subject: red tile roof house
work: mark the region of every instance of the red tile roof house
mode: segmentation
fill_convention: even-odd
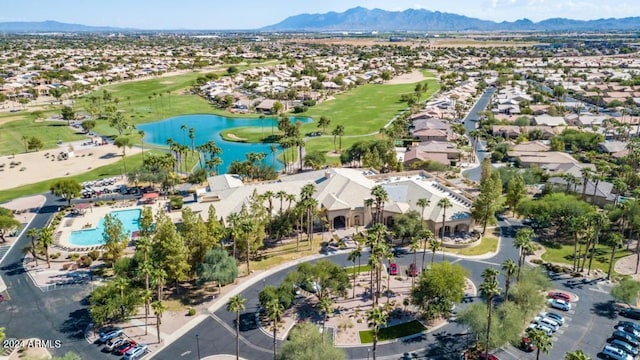
[[[434,161],[446,165],[455,166],[460,160],[461,156],[461,152],[457,149],[455,145],[447,142],[431,141],[421,143],[407,151],[404,155],[404,165],[408,168],[414,163],[420,161]]]
[[[410,129],[410,133],[413,137],[422,141],[439,141],[444,142],[455,139],[457,137],[452,130],[450,124],[447,123],[435,118],[425,117],[419,115],[411,118],[412,122]]]

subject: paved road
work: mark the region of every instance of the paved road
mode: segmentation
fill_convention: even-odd
[[[86,297],[89,293],[89,287],[64,287],[44,292],[35,286],[22,266],[23,255],[21,250],[29,241],[24,233],[0,263],[0,272],[8,288],[7,292],[9,299],[0,304],[0,325],[6,328],[7,337],[24,338],[34,337],[51,340],[61,340],[61,349],[51,349],[55,355],[61,355],[69,351],[73,351],[79,354],[84,359],[105,359],[110,358],[95,350],[93,345],[88,344],[84,339],[83,332],[89,322],[88,311],[86,305]],[[29,226],[37,228],[44,227],[57,209],[64,202],[46,193],[46,202]]]
[[[496,89],[489,86],[474,105],[467,115],[464,120],[464,125],[468,135],[469,133],[477,128],[477,122],[481,119],[479,113],[485,110],[489,104]],[[480,166],[463,171],[462,174],[467,178],[474,181],[479,181],[481,176],[481,166]],[[488,153],[484,151],[485,147],[482,141],[477,141],[475,145],[475,150],[478,161],[480,165]]]
[[[199,337],[200,352],[203,357],[216,354],[235,354],[235,315],[222,308],[195,328],[154,356],[154,359],[194,359],[196,351],[196,333]],[[458,359],[461,350],[466,347],[469,337],[465,328],[455,323],[450,323],[437,331],[409,340],[379,345],[378,357],[400,358],[404,354],[414,357],[440,359]],[[480,274],[486,267],[491,266],[498,268],[500,263],[507,258],[516,258],[517,252],[512,243],[513,239],[508,236],[512,232],[506,231],[507,237],[502,239],[499,253],[494,257],[484,260],[461,259],[445,255],[446,260],[459,264],[469,270],[471,280],[477,284],[481,282]],[[264,359],[272,353],[272,338],[257,329],[241,332],[241,357],[248,359]],[[264,282],[258,282],[240,294],[247,299],[246,312],[252,313],[258,311],[258,294],[265,284],[279,284],[291,268],[268,276]],[[349,359],[366,359],[369,353],[368,347],[345,348]],[[396,259],[400,267],[407,267],[412,261],[413,255],[400,249]],[[347,260],[348,254],[339,254],[326,257],[344,267],[352,264]],[[362,259],[363,264],[369,259],[366,252]],[[436,261],[443,260],[440,252],[436,257]],[[499,225],[507,227],[509,223],[501,221]],[[467,304],[460,304],[457,309],[462,310]],[[427,256],[427,262],[431,257]]]

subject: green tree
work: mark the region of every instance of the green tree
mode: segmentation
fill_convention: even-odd
[[[507,186],[506,198],[506,202],[515,217],[517,214],[517,208],[522,199],[526,197],[527,192],[526,191],[525,183],[523,177],[518,173],[512,177]]]
[[[437,206],[442,209],[442,225],[440,231],[441,244],[441,248],[444,249],[444,238],[445,230],[446,214],[446,210],[454,205],[451,202],[448,197],[443,197],[438,201]],[[443,253],[443,259],[444,257],[444,251]]]
[[[499,178],[499,173],[494,173],[487,179],[482,182],[481,181],[480,192],[473,205],[472,212],[472,217],[476,220],[478,224],[482,225],[482,235],[485,235],[487,224],[495,224],[497,220],[496,219],[495,214],[501,205],[501,182]]]
[[[39,229],[38,234],[38,238],[39,246],[44,250],[48,268],[51,268],[50,264],[49,251],[49,247],[52,246],[54,241],[53,236],[53,230],[49,227]]]
[[[537,329],[533,329],[529,331],[528,337],[536,348],[536,360],[540,360],[540,353],[542,352],[548,354],[551,349],[553,345],[552,339],[551,335],[549,335],[542,330]]]
[[[184,240],[181,235],[177,232],[176,228],[171,219],[165,215],[158,218],[157,226],[157,230],[153,238],[154,242],[152,257],[157,265],[166,272],[166,276],[169,281],[174,281],[178,290],[178,282],[185,280],[190,269],[188,261],[188,250],[185,245]]]
[[[326,323],[329,315],[333,310],[333,301],[329,298],[324,297],[319,303],[318,306],[320,311],[323,315],[323,319],[322,334],[326,334]],[[324,335],[323,338],[324,340]]]
[[[517,231],[516,236],[514,242],[514,246],[518,248],[519,255],[518,262],[517,281],[520,282],[520,277],[523,264],[526,256],[528,252],[527,249],[531,248],[532,240],[534,233],[531,228],[522,228]]]
[[[564,360],[591,360],[591,357],[583,352],[582,350],[578,350],[570,352],[569,352],[565,354]]]
[[[235,259],[229,256],[226,250],[219,247],[217,247],[208,251],[205,256],[202,263],[197,266],[198,282],[200,284],[215,280],[219,288],[219,293],[221,293],[221,286],[232,282],[238,277],[238,269]]]
[[[352,298],[355,298],[356,281],[359,273],[360,268],[360,264],[359,264],[362,253],[362,249],[360,245],[358,245],[354,250],[349,253],[348,260],[353,262],[353,294]],[[358,261],[358,266],[356,269],[356,261]]]
[[[451,312],[452,305],[461,301],[464,295],[465,279],[467,272],[462,266],[445,261],[444,262],[433,264],[429,270],[421,274],[415,287],[411,289],[411,300],[414,305],[418,306],[424,317],[428,319],[433,319],[439,317],[447,318]]]
[[[61,113],[62,119],[67,121],[67,126],[69,126],[70,125],[70,121],[75,119],[75,113],[72,107],[68,106],[64,106],[61,111]]]
[[[367,316],[368,326],[372,327],[373,335],[373,348],[372,346],[373,360],[377,359],[376,358],[377,352],[377,345],[379,332],[381,327],[386,326],[387,322],[388,314],[383,308],[379,307],[375,307],[367,312]]]
[[[609,240],[610,243],[612,248],[611,254],[608,271],[607,274],[607,279],[610,280],[614,262],[615,258],[615,254],[617,250],[623,243],[623,239],[622,234],[618,233],[612,233]]]
[[[421,209],[420,218],[421,229],[425,230],[424,229],[424,213],[426,208],[430,205],[431,201],[424,198],[419,198],[415,204]],[[425,261],[427,245],[429,239],[433,237],[433,234],[429,231],[424,233],[423,244],[422,263],[421,268],[424,272],[425,268]],[[418,88],[419,83],[416,87]]]
[[[104,258],[111,262],[112,264],[122,257],[124,251],[128,244],[130,234],[125,233],[123,225],[120,219],[110,214],[107,214],[104,219],[104,230],[102,236],[105,243],[105,251]]]
[[[239,354],[240,348],[239,332],[240,332],[239,325],[240,327],[240,312],[244,311],[246,307],[245,306],[246,299],[239,295],[235,295],[229,299],[226,309],[227,311],[236,313],[236,359],[239,360],[240,358]]]
[[[330,125],[331,121],[327,117],[323,116],[321,116],[318,123],[318,127],[323,129],[323,133],[326,133],[326,128]]]
[[[133,146],[133,142],[129,136],[119,136],[115,139],[114,143],[117,147],[122,149],[123,159],[123,165],[125,175],[127,173],[126,164],[126,150],[127,148],[131,148]]]
[[[161,319],[163,314],[166,309],[165,305],[164,304],[161,300],[155,300],[151,305],[152,308],[155,316],[156,316],[156,325],[158,344],[161,340],[160,335],[160,331]]]
[[[37,151],[44,147],[44,143],[38,138],[34,136],[32,136],[28,139],[27,144],[27,149],[29,150],[33,150]]]
[[[85,132],[90,132],[94,129],[96,125],[96,121],[94,120],[86,120],[81,123],[81,126]]]
[[[624,279],[613,286],[610,292],[612,297],[617,300],[633,306],[637,303],[638,296],[640,292],[640,282],[630,279]]]
[[[31,228],[27,231],[26,235],[30,240],[31,245],[30,246],[30,251],[35,261],[36,267],[38,266],[37,251],[36,241],[37,241],[39,234],[39,233],[37,228]],[[2,221],[0,216],[0,218],[0,228]]]
[[[14,214],[11,210],[4,208],[0,207],[0,239],[2,242],[6,242],[5,236],[10,232],[17,229],[21,226],[21,223],[15,218]],[[31,237],[32,241],[33,246],[33,237]],[[29,236],[29,231],[26,235]]]
[[[113,127],[118,133],[119,136],[122,136],[125,132],[131,128],[131,124],[125,119],[124,114],[124,113],[120,111],[116,111],[114,115],[110,116],[109,121],[109,126]]]
[[[275,300],[269,302],[266,307],[265,311],[268,317],[272,320],[273,332],[273,352],[274,360],[278,359],[277,358],[277,330],[278,324],[283,314],[284,309],[282,305],[279,301]]]
[[[342,148],[342,137],[344,134],[344,126],[342,125],[337,125],[335,129],[332,132],[333,137],[334,135],[334,148],[335,146],[335,140],[337,136],[339,140],[339,145],[337,149],[334,151],[339,152],[341,152]]]
[[[501,267],[504,272],[505,278],[505,301],[509,301],[509,291],[512,279],[514,275],[516,275],[518,268],[517,264],[511,259],[508,259],[503,262]]]
[[[70,207],[71,204],[71,200],[81,194],[82,187],[78,181],[74,179],[60,179],[55,182],[51,185],[50,190],[54,195],[63,197],[67,202]]]
[[[289,335],[289,339],[281,347],[278,357],[279,360],[346,360],[346,353],[341,349],[335,348],[332,344],[324,342],[324,336],[320,333],[315,325],[308,322],[303,322],[293,327]]]
[[[498,270],[491,268],[487,268],[482,272],[483,282],[479,288],[480,294],[487,300],[487,326],[485,348],[485,358],[488,358],[488,353],[490,349],[490,338],[492,317],[493,303],[494,298],[500,294],[501,290],[498,285],[497,276],[500,272]]]

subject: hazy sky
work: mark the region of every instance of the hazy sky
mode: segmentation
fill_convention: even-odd
[[[527,17],[534,21],[555,17],[578,19],[616,18],[634,16],[640,16],[640,1],[636,0],[1,0],[6,2],[0,12],[0,21],[34,21],[53,20],[72,23],[150,29],[253,29],[276,23],[289,16],[304,13],[323,13],[331,11],[339,12],[357,6],[390,10],[404,10],[408,8],[416,8],[453,13],[495,21],[511,21]]]

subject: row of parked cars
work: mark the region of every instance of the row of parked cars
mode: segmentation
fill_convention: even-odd
[[[609,340],[609,344],[604,346],[602,353],[605,356],[610,359],[619,360],[633,360],[640,354],[640,325],[631,321],[620,321],[615,327],[611,337]]]
[[[133,360],[140,359],[147,353],[148,347],[146,344],[138,343],[126,337],[122,329],[115,327],[109,327],[101,329],[99,336],[95,343],[99,344],[104,344],[102,351],[123,357],[124,360]]]

